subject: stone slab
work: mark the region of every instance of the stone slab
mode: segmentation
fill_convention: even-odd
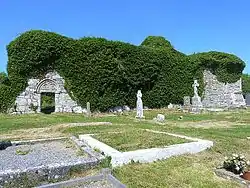
[[[249,188],[250,188],[250,181],[245,180],[238,175],[235,174],[231,172],[227,171],[224,169],[215,169],[214,171],[217,176],[227,179],[235,181],[241,184],[245,185]]]
[[[22,177],[27,177],[29,182],[38,181],[43,181],[53,179],[64,178],[72,167],[79,167],[83,169],[87,169],[94,166],[98,165],[99,161],[97,158],[89,155],[78,155],[75,146],[70,147],[66,147],[65,142],[54,140],[56,141],[45,142],[37,142],[31,141],[28,145],[27,141],[23,142],[15,142],[16,145],[9,147],[5,150],[0,150],[0,161],[5,161],[4,163],[0,163],[0,187],[7,185],[14,181],[17,182],[22,181]],[[25,150],[29,151],[27,154],[21,155],[17,153],[17,149],[21,151]]]
[[[109,185],[108,187],[111,188],[126,188],[126,185],[123,184],[118,180],[111,174],[111,170],[109,169],[103,169],[100,171],[102,172],[97,175],[93,176],[89,176],[81,178],[73,179],[66,181],[56,183],[45,185],[43,185],[36,188],[51,188],[68,187],[73,187],[78,185],[79,184],[83,184],[89,182],[96,182],[105,180],[107,181]],[[100,186],[100,188],[104,187],[105,186]]]

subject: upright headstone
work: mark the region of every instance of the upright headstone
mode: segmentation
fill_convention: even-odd
[[[153,119],[156,120],[158,122],[164,122],[165,120],[165,116],[162,114],[157,114],[157,117]]]
[[[183,105],[185,109],[190,108],[191,105],[190,96],[184,96],[183,101]]]
[[[192,111],[195,112],[199,112],[202,107],[201,97],[198,95],[198,88],[196,87],[199,87],[198,81],[196,80],[194,80],[194,84],[192,86],[194,89],[194,96],[192,98]]]
[[[188,112],[190,109],[191,105],[191,101],[190,96],[184,96],[183,101],[183,111]]]
[[[142,99],[142,95],[141,90],[138,90],[137,95],[137,100],[136,109],[137,111],[136,118],[144,118],[143,113],[143,105],[141,97]]]
[[[91,114],[90,106],[90,102],[87,102],[87,115],[90,116]]]
[[[172,103],[171,102],[168,106],[168,109],[173,109],[173,107],[174,107]]]
[[[250,93],[247,93],[245,96],[246,106],[248,106],[249,108],[250,104]]]

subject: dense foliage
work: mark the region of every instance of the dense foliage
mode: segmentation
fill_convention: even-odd
[[[234,55],[226,53],[220,52],[210,51],[210,52],[194,54],[190,56],[193,60],[194,61],[198,61],[200,67],[210,70],[212,73],[216,75],[218,80],[225,83],[230,83],[235,82],[241,78],[242,72],[245,67],[245,63],[239,58]]]
[[[155,48],[162,48],[173,49],[173,48],[172,44],[163,37],[161,36],[148,36],[141,44],[141,46],[145,46]]]
[[[8,84],[8,78],[6,73],[4,72],[0,72],[0,84],[6,84],[4,85]]]
[[[169,103],[182,103],[183,96],[188,95],[193,95],[193,91],[191,86],[194,78],[198,79],[202,84],[202,69],[209,68],[224,81],[231,82],[241,76],[241,72],[244,68],[244,62],[235,56],[230,54],[215,52],[202,53],[188,56],[174,49],[170,43],[162,37],[149,37],[144,40],[140,46],[136,46],[126,43],[115,41],[111,41],[101,38],[91,38],[87,37],[76,40],[59,35],[55,33],[37,30],[33,30],[24,33],[18,37],[7,46],[8,56],[8,84],[4,84],[0,85],[0,111],[6,111],[7,107],[11,105],[17,95],[25,89],[28,79],[34,77],[42,78],[45,73],[51,70],[56,70],[65,80],[65,86],[79,104],[84,106],[88,100],[93,108],[103,111],[111,107],[119,105],[125,105],[135,106],[136,94],[138,88],[142,90],[144,104],[149,107],[161,107],[165,106]],[[202,93],[202,87],[200,87],[200,93]]]
[[[243,74],[242,77],[242,88],[243,94],[247,94],[250,93],[250,75],[248,74]]]

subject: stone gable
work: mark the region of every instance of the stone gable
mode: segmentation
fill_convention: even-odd
[[[37,112],[41,112],[41,93],[47,92],[54,93],[55,95],[55,112],[82,113],[83,111],[82,107],[80,106],[73,100],[71,98],[64,87],[64,80],[58,73],[54,72],[50,72],[45,75],[45,78],[41,80],[37,79],[29,79],[27,88],[17,97],[15,101],[16,111],[15,113],[35,113],[31,106],[37,106]],[[11,108],[9,112],[13,112],[15,108]]]
[[[203,107],[210,108],[225,108],[229,107],[230,108],[245,107],[246,105],[245,100],[242,94],[242,81],[240,78],[237,82],[233,83],[227,83],[219,82],[216,77],[217,76],[213,74],[209,71],[205,70],[203,74],[203,78],[205,86],[203,95],[203,99],[202,101]]]

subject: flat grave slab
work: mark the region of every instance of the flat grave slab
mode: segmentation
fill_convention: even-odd
[[[80,150],[74,142],[70,140],[55,140],[57,141],[39,142],[30,142],[30,143],[26,141],[22,144],[18,145],[14,145],[0,151],[0,188],[2,185],[11,184],[13,181],[18,182],[19,178],[20,181],[24,178],[28,179],[28,181],[35,181],[39,182],[42,181],[46,181],[50,179],[61,179],[65,177],[68,173],[72,167],[80,167],[83,169],[93,166],[97,165],[98,161],[96,157],[90,155],[82,150]]]
[[[51,165],[56,163],[59,164],[66,164],[82,162],[87,162],[89,158],[87,154],[79,155],[77,153],[76,148],[68,147],[66,145],[63,141],[51,141],[53,142],[43,143],[28,144],[8,147],[7,149],[0,151],[0,158],[3,163],[0,163],[0,171],[11,170],[24,170],[29,168],[41,166],[46,165]],[[26,154],[18,154],[18,151],[23,152],[29,152]]]

